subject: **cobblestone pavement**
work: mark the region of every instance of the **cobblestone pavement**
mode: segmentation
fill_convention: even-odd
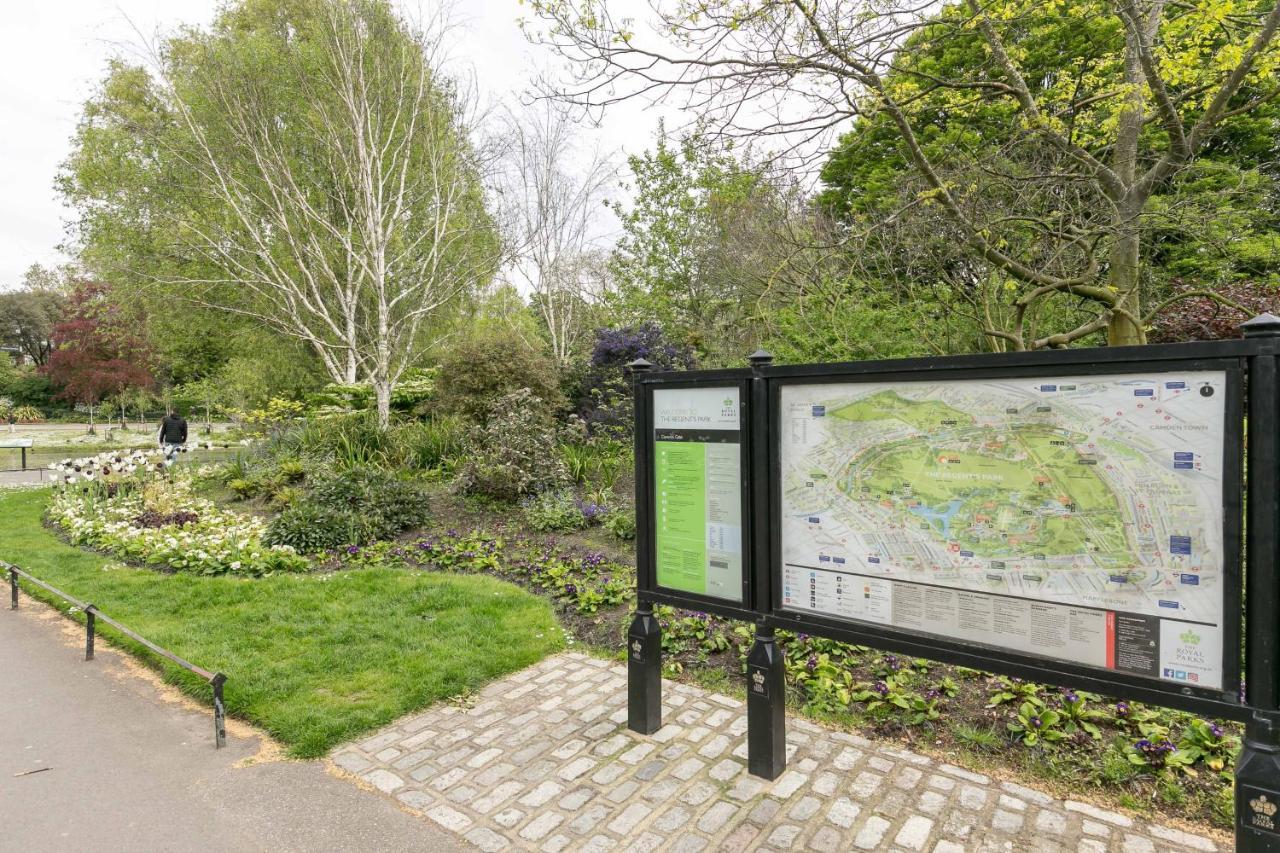
[[[915,753],[788,718],[788,769],[772,783],[746,774],[746,703],[688,685],[664,682],[664,728],[647,737],[626,730],[626,674],[624,666],[567,652],[488,686],[469,708],[442,704],[332,754],[336,765],[484,850],[592,851],[807,850],[1006,851],[1120,851],[1219,850],[1211,839],[990,778]]]

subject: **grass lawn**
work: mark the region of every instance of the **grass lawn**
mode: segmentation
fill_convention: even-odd
[[[250,579],[159,574],[150,570],[123,567],[103,556],[66,545],[40,524],[49,491],[0,492],[0,558],[99,608],[152,641],[201,666],[228,674],[225,696],[228,712],[268,731],[298,757],[318,757],[336,745],[440,699],[462,694],[506,673],[522,668],[561,648],[564,636],[547,603],[512,585],[488,577],[418,573],[390,568]],[[145,652],[139,656],[161,669],[167,679],[204,701],[211,700],[204,681]],[[126,648],[134,646],[105,627],[104,635]]]

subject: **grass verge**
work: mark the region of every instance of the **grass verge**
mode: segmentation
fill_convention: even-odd
[[[40,523],[48,490],[0,493],[0,558],[96,606],[152,641],[199,665],[227,673],[226,702],[230,714],[258,725],[286,745],[293,757],[316,757],[341,743],[433,702],[470,691],[495,678],[524,667],[561,648],[564,636],[547,603],[513,585],[487,577],[419,573],[386,568],[250,579],[159,574],[110,562],[106,557],[65,545]],[[139,656],[158,668],[167,680],[205,702],[211,697],[203,680],[145,652]],[[116,644],[137,653],[141,649],[107,628],[102,633]],[[38,597],[65,610],[66,604],[43,594]]]

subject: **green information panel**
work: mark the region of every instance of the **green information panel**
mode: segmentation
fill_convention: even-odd
[[[658,389],[654,391],[654,516],[656,531],[656,569],[658,586],[741,603],[743,592],[741,437],[740,390],[735,386]]]

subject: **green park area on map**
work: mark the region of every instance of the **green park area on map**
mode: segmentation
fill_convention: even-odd
[[[856,500],[874,502],[891,513],[905,526],[930,531],[982,558],[1090,553],[1095,562],[1123,566],[1133,562],[1117,497],[1077,448],[1085,436],[1041,423],[1014,423],[1002,428],[977,425],[973,417],[938,401],[915,402],[885,390],[831,412],[830,417],[852,422],[897,419],[920,433],[867,447],[850,462],[838,481],[843,491]]]

